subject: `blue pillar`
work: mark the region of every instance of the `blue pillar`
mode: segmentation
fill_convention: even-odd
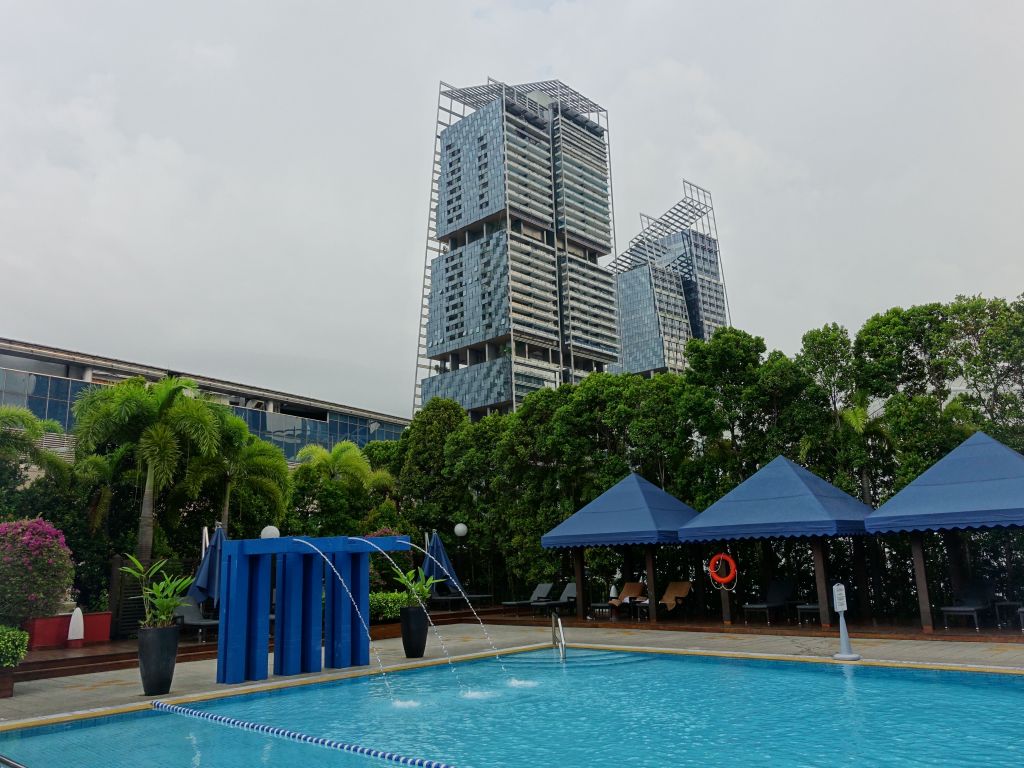
[[[222,550],[221,577],[220,619],[218,645],[219,662],[217,672],[217,683],[236,683],[245,681],[248,641],[248,616],[250,607],[248,598],[250,562],[248,558],[241,554],[237,546],[230,546],[226,541]]]
[[[249,599],[245,680],[262,680],[268,677],[269,624],[271,555],[261,555],[250,558],[249,581]]]
[[[301,672],[303,613],[302,597],[303,581],[303,562],[306,558],[304,554],[289,553],[279,558],[277,577],[274,675],[292,675]]]
[[[351,557],[351,579],[349,583],[350,589],[364,620],[369,623],[369,553],[353,553]],[[369,637],[353,607],[350,617],[351,631],[352,665],[368,665],[370,653],[369,648]]]
[[[329,668],[345,668],[352,665],[351,627],[353,620],[353,612],[351,608],[349,597],[331,569],[325,569],[325,588],[326,592],[325,611],[325,648],[324,665]],[[348,553],[338,552],[330,556],[335,569],[346,584],[351,583],[351,557]]]
[[[302,630],[300,667],[303,673],[319,672],[322,668],[321,661],[323,614],[323,580],[324,566],[323,559],[318,555],[311,555],[303,558],[302,591]]]

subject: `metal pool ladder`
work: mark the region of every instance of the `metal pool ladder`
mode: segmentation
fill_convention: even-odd
[[[563,626],[559,615],[556,610],[551,613],[552,639],[552,646],[558,648],[560,660],[564,662],[566,655],[566,644]]]
[[[0,766],[3,766],[5,768],[26,768],[26,767],[12,759],[8,758],[3,755],[0,755]]]

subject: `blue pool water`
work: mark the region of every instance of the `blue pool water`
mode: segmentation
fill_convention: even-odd
[[[397,701],[392,703],[379,676],[193,704],[194,709],[411,756],[440,760],[460,768],[575,768],[733,765],[752,766],[938,766],[957,765],[1018,766],[1024,758],[1024,678],[996,675],[578,650],[571,649],[564,665],[548,650],[505,657],[506,677],[493,659],[456,664],[457,676],[446,665],[388,675]],[[0,751],[31,768],[66,765],[79,767],[246,768],[253,766],[367,768],[396,764],[250,732],[176,714],[150,712],[0,735]]]

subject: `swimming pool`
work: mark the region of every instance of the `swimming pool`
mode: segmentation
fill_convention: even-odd
[[[458,768],[483,768],[742,765],[747,766],[921,766],[984,763],[991,766],[1018,766],[1024,757],[1024,678],[1018,676],[572,649],[563,665],[550,650],[504,656],[505,674],[493,658],[388,674],[394,701],[379,675],[189,704],[191,710],[447,763]],[[143,765],[177,768],[276,766],[367,768],[397,764],[231,727],[179,714],[148,712],[0,734],[0,751],[31,768],[52,766],[134,768]]]

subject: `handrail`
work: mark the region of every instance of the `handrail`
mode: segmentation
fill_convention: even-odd
[[[552,646],[558,648],[561,662],[565,660],[566,650],[566,645],[564,631],[559,614],[556,609],[551,612],[552,634]]]
[[[4,766],[4,768],[25,768],[27,767],[17,762],[10,758],[0,755],[0,766]]]

